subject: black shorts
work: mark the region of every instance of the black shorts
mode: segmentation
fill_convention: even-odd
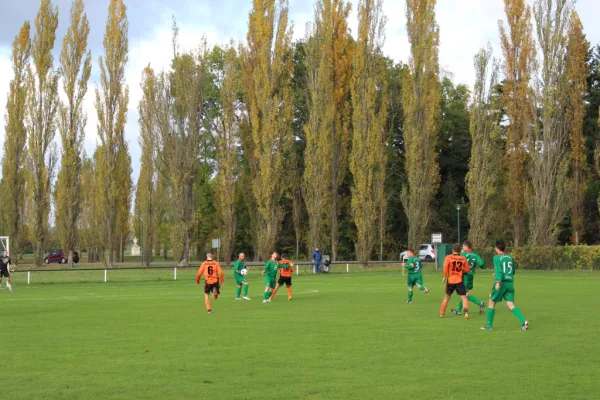
[[[8,268],[0,268],[0,277],[5,277],[9,278],[10,276]]]
[[[280,276],[280,277],[277,283],[280,286],[284,285],[284,284],[289,287],[290,286],[292,285],[292,277],[286,277]]]
[[[215,283],[211,284],[205,283],[204,289],[204,293],[206,294],[210,294],[214,292],[212,291],[216,288],[217,294],[220,294],[220,285],[219,283]]]
[[[458,295],[462,296],[466,295],[466,290],[464,285],[464,281],[456,284],[447,284],[446,287],[446,293],[447,295],[451,295],[455,292],[455,290]]]

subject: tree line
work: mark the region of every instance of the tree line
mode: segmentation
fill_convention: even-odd
[[[246,40],[221,46],[200,42],[195,50],[181,50],[175,19],[170,67],[159,70],[149,64],[141,73],[142,98],[139,105],[140,174],[134,186],[131,177],[131,159],[124,135],[129,97],[124,72],[128,57],[128,21],[124,0],[110,0],[95,98],[100,143],[91,156],[82,151],[86,117],[83,107],[93,64],[88,45],[89,26],[82,0],[73,0],[69,25],[56,67],[52,58],[59,12],[51,0],[41,0],[33,35],[26,21],[12,43],[13,76],[8,97],[1,188],[0,225],[11,238],[11,250],[18,255],[31,245],[38,266],[51,242],[70,252],[85,249],[91,262],[102,261],[109,266],[123,260],[124,249],[133,235],[141,238],[145,264],[170,252],[181,266],[202,255],[211,238],[220,238],[223,260],[240,251],[263,261],[275,247],[301,258],[318,246],[335,259],[395,258],[400,250],[427,242],[431,231],[443,232],[447,241],[455,240],[459,223],[477,248],[486,246],[501,236],[514,246],[598,243],[600,172],[598,109],[600,105],[600,47],[588,44],[572,0],[536,0],[532,8],[523,0],[504,0],[506,22],[499,22],[501,53],[497,59],[489,45],[474,55],[474,87],[454,83],[451,74],[440,70],[438,55],[440,36],[435,14],[436,0],[406,0],[407,32],[410,44],[409,63],[394,62],[383,53],[386,19],[382,9],[383,0],[357,0],[358,29],[353,37],[348,27],[351,4],[345,0],[315,0],[314,17],[304,38],[294,41],[287,0],[252,0]],[[59,156],[54,140],[58,131],[62,146]],[[463,210],[457,223],[456,204]],[[53,204],[55,224],[49,224]]]

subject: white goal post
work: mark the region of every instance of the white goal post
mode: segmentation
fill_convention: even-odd
[[[10,257],[11,254],[10,253],[10,241],[8,236],[0,236],[0,252],[4,251],[5,249],[8,253]]]

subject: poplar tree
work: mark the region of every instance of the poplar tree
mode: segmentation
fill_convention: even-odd
[[[529,213],[530,243],[535,246],[555,245],[559,229],[558,225],[568,213],[569,207],[569,132],[565,110],[568,83],[566,77],[567,38],[568,26],[571,13],[571,4],[569,0],[536,0],[534,10],[540,54],[540,59],[534,95],[539,124],[533,124],[527,142],[527,148],[530,158],[528,168],[531,184],[527,198]]]
[[[375,241],[379,211],[384,187],[386,162],[385,147],[385,126],[388,103],[386,73],[383,61],[382,50],[384,38],[384,28],[386,20],[382,10],[382,0],[361,0],[358,5],[359,27],[353,62],[351,86],[353,113],[352,117],[353,135],[350,169],[354,178],[354,185],[352,189],[352,211],[357,230],[356,250],[358,259],[365,264],[369,260]]]
[[[285,189],[282,185],[283,170],[290,167],[292,161],[285,159],[293,139],[291,128],[292,123],[291,76],[293,71],[291,42],[292,33],[288,26],[288,0],[253,0],[253,7],[249,16],[247,46],[242,53],[245,96],[251,128],[252,154],[247,154],[249,161],[253,165],[252,188],[257,210],[257,233],[259,254],[264,260],[273,251],[284,214],[280,203]]]
[[[492,57],[492,50],[490,45],[487,49],[481,49],[474,58],[474,63],[476,76],[470,113],[470,134],[472,139],[471,156],[469,163],[469,171],[466,177],[466,190],[469,200],[468,218],[470,224],[469,239],[476,248],[484,248],[487,243],[492,220],[488,217],[492,212],[491,199],[496,195],[498,188],[499,175],[502,168],[501,162],[502,156],[501,142],[500,119],[497,102],[494,92],[495,88],[498,83],[498,75],[499,65]]]
[[[217,173],[215,183],[216,207],[221,225],[220,236],[222,251],[225,262],[229,264],[233,250],[237,223],[236,214],[236,181],[239,174],[238,148],[239,144],[238,101],[239,86],[238,75],[239,61],[233,43],[225,50],[223,68],[223,80],[219,95],[221,113],[215,130],[216,136],[216,151]]]
[[[106,197],[103,214],[106,252],[105,257],[105,264],[112,269],[116,249],[116,245],[121,233],[117,229],[117,225],[119,210],[119,201],[123,199],[123,193],[126,183],[118,180],[125,175],[121,172],[126,158],[123,154],[126,149],[124,134],[129,94],[125,81],[125,68],[128,58],[128,24],[125,5],[122,0],[111,0],[109,5],[108,18],[103,43],[105,57],[99,57],[99,63],[101,78],[101,90],[96,87],[96,106],[98,117],[98,134],[101,140],[99,156],[99,163],[100,177],[102,186],[100,190],[104,192]]]
[[[339,198],[338,192],[347,168],[350,138],[349,131],[349,100],[352,54],[352,47],[348,30],[348,16],[352,6],[345,0],[319,0],[316,5],[315,19],[306,41],[308,52],[306,62],[308,81],[309,122],[305,127],[306,138],[305,167],[302,186],[309,216],[309,248],[322,247],[324,220],[329,220],[331,228],[330,236],[332,260],[337,259],[338,228],[339,210],[338,206]]]
[[[571,152],[571,167],[572,171],[570,204],[571,208],[571,218],[575,245],[580,243],[584,227],[584,203],[588,177],[588,170],[586,154],[585,138],[583,134],[583,121],[585,113],[585,105],[583,101],[587,88],[587,77],[589,73],[586,63],[589,44],[585,37],[582,24],[576,11],[572,11],[570,18],[567,47],[566,73],[567,85],[567,120]]]
[[[27,66],[31,52],[30,23],[26,21],[13,41],[11,58],[14,77],[10,83],[7,103],[4,145],[4,155],[2,159],[2,178],[1,185],[3,196],[0,204],[7,229],[6,233],[10,238],[12,260],[18,264],[18,256],[21,251],[21,242],[23,235],[23,228],[22,217],[25,213],[24,207],[25,195],[24,188],[26,183],[23,159],[26,153],[27,133],[25,127],[25,120],[27,93]]]
[[[81,209],[81,172],[82,162],[81,155],[85,134],[86,116],[83,110],[83,102],[91,72],[91,55],[87,48],[87,43],[90,27],[85,13],[83,0],[74,0],[71,8],[70,25],[63,41],[63,46],[60,56],[60,74],[66,99],[60,107],[59,112],[59,129],[61,137],[62,149],[61,166],[56,186],[56,227],[62,249],[68,253],[69,268],[73,266],[73,252],[78,244],[77,237],[77,230]]]
[[[436,148],[437,142],[437,123],[440,112],[440,96],[438,50],[439,42],[439,29],[435,19],[435,10],[436,0],[407,0],[407,30],[411,51],[408,66],[408,71],[405,75],[403,84],[404,132],[406,159],[405,166],[408,179],[408,188],[404,188],[401,195],[409,226],[408,239],[408,246],[416,249],[425,238],[430,215],[430,207],[440,182]]]
[[[525,147],[525,143],[535,119],[530,81],[535,55],[535,46],[532,38],[531,11],[524,0],[504,0],[506,18],[509,25],[505,28],[503,23],[499,21],[501,45],[504,57],[504,71],[503,100],[508,122],[506,130],[506,152],[504,161],[508,174],[505,192],[508,207],[507,214],[512,226],[514,246],[518,247],[523,244],[525,233],[525,219],[526,167],[527,155]]]
[[[26,111],[27,119],[29,161],[31,172],[32,193],[33,199],[33,219],[32,233],[34,244],[34,262],[36,266],[41,266],[49,223],[51,186],[54,175],[57,159],[56,148],[53,142],[56,129],[56,116],[59,104],[58,91],[58,75],[53,66],[53,51],[58,23],[58,8],[49,0],[42,0],[35,22],[36,33],[33,39],[31,55],[33,69],[28,67],[27,78],[27,84],[28,90]]]

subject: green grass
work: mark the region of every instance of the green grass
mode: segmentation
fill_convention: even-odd
[[[444,319],[437,317],[443,292],[439,274],[427,273],[424,281],[432,289],[429,296],[416,292],[411,306],[406,304],[405,278],[393,271],[330,274],[326,276],[302,276],[294,279],[294,300],[288,303],[284,288],[272,304],[261,304],[262,278],[254,270],[249,278],[251,302],[234,301],[234,287],[229,270],[223,294],[213,305],[214,315],[206,315],[201,290],[193,285],[195,270],[179,271],[178,281],[172,281],[172,270],[154,271],[109,271],[109,283],[101,283],[103,271],[38,273],[30,286],[25,284],[25,273],[13,273],[14,295],[1,291],[0,337],[2,344],[0,360],[6,380],[1,393],[11,399],[377,399],[594,399],[600,397],[597,381],[600,321],[596,313],[600,298],[600,275],[591,273],[522,272],[517,275],[517,303],[531,324],[529,332],[521,332],[517,319],[500,303],[493,332],[479,331],[485,320],[475,312],[468,321],[449,315]],[[479,272],[474,293],[485,300],[491,283],[489,272]]]

